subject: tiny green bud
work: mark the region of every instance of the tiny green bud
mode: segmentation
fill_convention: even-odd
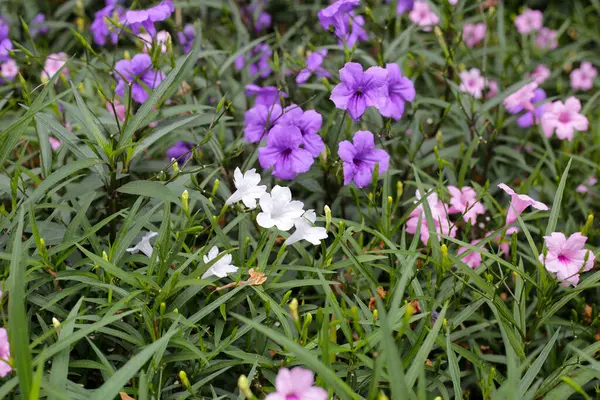
[[[298,306],[298,300],[295,298],[293,298],[290,303],[289,306],[291,316],[294,321],[299,321]]]
[[[165,313],[166,309],[166,304],[165,302],[161,302],[160,307],[160,315],[163,315]]]
[[[178,308],[176,308],[172,311],[176,314],[178,314]]]
[[[373,311],[373,321],[377,321],[378,319],[378,311],[379,310],[375,309]]]
[[[174,172],[177,173],[179,172],[179,166],[177,160],[175,158],[171,158],[171,162],[172,166]]]
[[[324,206],[324,211],[325,215],[326,225],[325,229],[328,230],[332,221],[331,208],[327,205]]]
[[[108,255],[107,255],[106,251],[103,251],[102,253],[102,257],[104,261],[109,261]]]
[[[220,182],[220,180],[219,179],[215,179],[211,194],[211,196],[214,196],[216,193],[218,189]]]
[[[187,214],[189,214],[189,194],[187,190],[184,190],[180,198],[182,202],[184,212]]]
[[[53,317],[52,319],[52,323],[55,329],[59,330],[61,326],[61,324],[59,320],[57,318]]]
[[[186,373],[185,371],[181,370],[179,373],[179,377],[183,386],[189,391],[192,392],[192,388]]]
[[[248,378],[244,375],[241,375],[238,380],[238,386],[240,390],[240,391],[246,398],[250,399],[254,398],[254,396],[250,389],[250,386]]]
[[[389,400],[388,396],[387,396],[382,392],[380,392],[378,396],[377,400]]]
[[[398,200],[402,197],[403,191],[403,184],[400,180],[398,183],[397,181],[397,200]]]

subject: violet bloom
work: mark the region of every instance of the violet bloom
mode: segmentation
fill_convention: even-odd
[[[462,257],[461,261],[465,264],[469,266],[470,268],[474,269],[478,268],[481,264],[482,260],[482,256],[480,252],[475,251],[471,251],[470,253],[463,257]],[[457,254],[460,255],[471,250],[465,247],[460,247]],[[470,242],[470,245],[476,247],[480,240],[475,240]],[[487,252],[488,249],[482,248],[482,250]]]
[[[275,123],[280,117],[282,113],[282,109],[277,103],[269,107],[259,104],[246,111],[244,123],[244,136],[245,140],[251,143],[259,142],[266,136],[269,134]]]
[[[507,213],[506,220],[506,225],[511,225],[517,220],[520,215],[527,207],[531,206],[536,209],[545,211],[549,209],[545,204],[535,200],[528,196],[523,194],[518,194],[512,189],[503,183],[497,185],[501,189],[511,196],[511,202]]]
[[[29,25],[29,29],[31,37],[34,38],[40,34],[45,36],[49,31],[48,27],[45,24],[45,14],[39,13],[32,19]]]
[[[397,0],[397,5],[396,10],[398,15],[405,14],[403,13],[409,12],[413,9],[415,1],[416,0]],[[392,1],[393,0],[387,0],[388,3]]]
[[[272,17],[268,12],[264,11],[267,5],[267,1],[263,0],[257,0],[259,1],[254,1],[242,9],[242,16],[246,22],[251,21],[256,32],[260,32],[267,29],[271,26],[272,21]]]
[[[480,70],[476,68],[472,68],[471,70],[467,70],[460,72],[459,76],[461,80],[461,83],[459,89],[463,92],[467,93],[477,99],[481,99],[483,90],[485,88],[486,82],[485,78],[481,75]]]
[[[403,76],[398,65],[394,63],[386,63],[387,77],[387,82],[388,100],[386,105],[380,109],[380,113],[384,116],[393,118],[395,120],[399,120],[402,116],[404,112],[404,103],[414,101],[416,94],[413,82],[408,78]]]
[[[10,55],[9,51],[13,49],[12,41],[8,38],[9,32],[9,26],[7,21],[0,17],[0,62],[4,62],[10,59]]]
[[[598,181],[596,177],[592,175],[582,184],[578,185],[576,189],[576,192],[581,193],[587,193],[590,189],[592,186],[596,185]]]
[[[196,32],[194,24],[187,24],[182,31],[177,33],[177,35],[180,45],[184,47],[184,51],[186,54],[190,52],[195,38]]]
[[[472,225],[476,223],[477,215],[485,213],[485,209],[482,203],[477,200],[477,193],[472,187],[464,186],[460,189],[454,186],[447,186],[448,189],[451,195],[450,204],[448,211],[449,214],[461,213],[465,222],[471,222]]]
[[[365,111],[367,107],[372,106],[380,109],[386,106],[388,100],[387,93],[387,71],[380,67],[370,67],[365,72],[360,64],[352,62],[348,62],[339,72],[341,81],[332,91],[330,98],[339,109],[346,110],[355,121],[359,119]]]
[[[517,29],[521,34],[527,34],[533,31],[536,31],[542,28],[543,20],[543,15],[541,11],[537,10],[525,9],[520,15],[516,17],[514,22]]]
[[[587,237],[578,232],[573,234],[568,238],[561,232],[554,232],[549,236],[544,236],[546,246],[548,250],[545,257],[543,253],[539,255],[539,261],[543,264],[548,271],[554,273],[558,280],[562,281],[561,285],[566,286],[571,285],[575,286],[579,283],[580,277],[580,273],[588,271],[592,269],[594,265],[595,257],[594,253],[590,250],[585,249],[585,245]]]
[[[487,31],[487,24],[483,23],[471,24],[465,24],[463,27],[463,40],[467,47],[472,48],[484,39]]]
[[[526,128],[531,126],[541,121],[541,119],[546,109],[546,104],[541,104],[536,107],[534,112],[527,111],[520,116],[517,120],[517,124],[522,128]],[[535,103],[538,103],[546,99],[546,92],[542,89],[539,88],[534,90],[534,96],[530,102],[535,106]],[[524,107],[518,106],[507,110],[512,114],[518,114],[525,110],[522,108]]]
[[[134,56],[131,60],[124,59],[117,62],[115,68],[117,75],[118,83],[114,92],[124,98],[125,94],[125,84],[131,86],[131,95],[134,100],[139,103],[143,103],[148,99],[149,95],[146,89],[152,90],[158,86],[164,78],[164,74],[153,69],[151,57],[147,54],[139,54]]]
[[[311,75],[315,75],[318,77],[330,77],[330,73],[321,66],[325,57],[329,54],[327,49],[321,49],[311,53],[307,58],[306,67],[300,71],[296,77],[296,83],[301,84],[307,82]]]
[[[303,111],[300,107],[294,104],[287,107],[277,124],[285,126],[286,125],[297,127],[301,132],[303,140],[303,148],[309,151],[313,157],[317,157],[321,152],[325,150],[325,146],[321,137],[318,133],[322,125],[322,116],[314,110]]]
[[[538,86],[536,82],[532,82],[525,85],[512,94],[506,97],[504,101],[504,104],[507,110],[512,113],[517,113],[524,109],[533,112],[534,108],[532,101],[535,96],[535,91]]]
[[[363,16],[359,15],[354,15],[354,12],[350,11],[344,19],[345,23],[349,26],[351,25],[352,29],[350,33],[343,36],[339,36],[340,41],[340,45],[346,44],[349,48],[355,47],[353,46],[360,41],[366,41],[369,37],[367,32],[363,27],[365,22]]]
[[[267,395],[265,400],[328,400],[328,395],[327,391],[320,387],[314,385],[314,380],[313,373],[309,370],[300,367],[296,367],[290,370],[286,368],[281,368],[278,373],[276,379],[276,392]]]
[[[272,128],[267,138],[267,146],[263,147],[258,150],[258,157],[260,165],[264,168],[268,168],[273,167],[273,175],[280,179],[289,180],[294,179],[298,173],[304,173],[308,171],[313,163],[313,157],[309,151],[301,147],[304,143],[302,133],[298,127],[289,125],[287,126],[277,124]]]
[[[360,5],[360,0],[338,0],[327,7],[318,12],[318,16],[320,23],[324,29],[328,30],[333,27],[335,35],[340,38],[344,38],[350,35],[348,22],[347,18],[349,13]]]
[[[261,43],[252,48],[248,54],[239,56],[234,63],[236,70],[242,70],[247,65],[249,65],[251,78],[257,75],[263,78],[265,78],[269,76],[272,70],[269,64],[269,60],[272,54],[272,51],[269,45],[265,43]]]
[[[279,104],[280,97],[288,98],[288,95],[275,86],[271,86],[261,87],[257,85],[253,84],[248,84],[245,88],[245,94],[248,96],[255,96],[255,105],[263,105],[269,107],[275,104]]]
[[[538,48],[543,49],[551,49],[549,50],[555,49],[558,45],[557,35],[557,31],[544,27],[540,29],[540,30],[536,36],[535,40],[535,44]]]
[[[122,22],[127,23],[134,32],[134,33],[138,33],[142,27],[153,37],[157,32],[153,23],[163,21],[169,18],[175,9],[172,0],[163,0],[162,2],[154,6],[144,10],[129,10],[125,13],[125,17],[122,18]]]
[[[581,63],[579,68],[573,70],[570,75],[570,82],[572,90],[578,90],[578,89],[586,91],[591,89],[594,84],[594,80],[598,74],[598,72],[591,62],[585,61]]]
[[[562,140],[566,139],[571,142],[575,131],[586,131],[589,125],[589,121],[584,115],[580,113],[581,109],[581,103],[576,97],[569,97],[565,102],[559,101],[553,102],[547,106],[541,119],[541,123],[545,137],[550,138],[555,131],[557,137]]]
[[[344,185],[349,185],[353,180],[357,187],[363,188],[369,185],[372,179],[376,164],[379,164],[378,170],[380,175],[388,171],[389,155],[385,150],[375,149],[374,137],[372,133],[368,131],[357,131],[353,138],[353,143],[346,140],[340,143],[338,153],[343,162],[344,178]]]
[[[118,41],[120,29],[107,19],[110,18],[114,21],[121,21],[125,14],[124,8],[118,5],[117,2],[107,2],[107,5],[102,9],[95,13],[94,21],[92,23],[90,29],[92,33],[95,43],[101,46],[107,45],[106,44],[109,39],[111,44],[116,45]]]
[[[409,14],[409,18],[415,25],[423,27],[423,31],[431,31],[431,26],[439,24],[439,18],[435,12],[431,9],[430,5],[426,1],[420,0],[415,0],[413,8]]]
[[[191,143],[182,141],[178,141],[173,145],[166,150],[166,155],[169,161],[175,159],[179,165],[185,163],[192,155],[192,150],[194,145]]]

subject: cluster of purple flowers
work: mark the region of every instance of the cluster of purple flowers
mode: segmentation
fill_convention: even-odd
[[[360,0],[338,0],[333,3],[319,12],[318,17],[323,28],[327,30],[332,29],[341,44],[345,44],[349,47],[353,47],[359,40],[368,40],[368,35],[363,26],[365,22],[363,17],[359,15],[355,15],[353,10],[360,5]]]
[[[267,0],[257,0],[253,1],[242,9],[242,18],[251,24],[254,28],[257,33],[259,33],[269,28],[272,23],[272,19],[271,15],[267,12],[265,10],[267,6]]]
[[[13,81],[19,70],[15,60],[10,57],[10,52],[13,48],[13,44],[11,39],[9,39],[9,32],[10,28],[8,22],[2,18],[0,18],[0,83],[7,81]]]
[[[117,44],[119,36],[119,29],[112,24],[107,18],[111,18],[115,21],[121,21],[125,14],[125,9],[114,0],[107,0],[104,7],[95,14],[94,20],[91,25],[91,30],[95,43],[101,46],[105,46],[108,40],[113,45]]]
[[[138,54],[130,60],[126,59],[118,61],[115,66],[116,75],[118,82],[114,93],[123,97],[125,96],[125,85],[131,86],[131,95],[134,100],[139,103],[143,103],[149,98],[148,90],[153,89],[159,85],[165,77],[163,73],[152,68],[152,62],[151,57],[147,54]]]
[[[272,54],[272,51],[269,45],[265,43],[262,43],[255,46],[245,55],[240,55],[234,62],[235,67],[238,71],[243,69],[247,64],[249,67],[251,78],[257,78],[258,76],[265,78],[271,74],[272,70],[269,64],[269,60]]]

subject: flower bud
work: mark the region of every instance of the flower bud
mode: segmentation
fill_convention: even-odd
[[[214,196],[216,193],[220,184],[220,180],[219,179],[215,179],[211,194],[211,196]]]
[[[179,166],[177,160],[175,158],[171,158],[171,162],[172,166],[174,172],[177,173],[179,172]]]
[[[374,322],[378,320],[378,311],[379,310],[375,309],[373,311],[373,320]]]
[[[161,302],[160,307],[160,315],[163,315],[165,313],[166,309],[166,304],[165,302]]]
[[[184,190],[180,198],[182,202],[184,212],[187,214],[189,214],[189,194],[187,190]]]
[[[380,392],[378,396],[377,400],[389,400],[389,398],[382,392]]]
[[[186,373],[185,371],[181,370],[179,373],[179,377],[182,384],[188,391],[192,392],[192,388]]]
[[[398,183],[397,181],[397,200],[400,200],[402,196],[403,192],[403,184],[400,180]]]
[[[295,298],[293,298],[290,303],[289,305],[290,313],[291,316],[294,321],[299,321],[298,306],[298,300]]]
[[[61,324],[59,320],[57,318],[53,317],[52,319],[52,323],[55,329],[58,331],[60,330]]]
[[[325,204],[324,209],[326,224],[325,229],[328,230],[332,221],[331,209],[330,208],[327,204],[326,206]]]
[[[247,399],[251,399],[255,397],[254,396],[250,389],[250,386],[248,378],[244,375],[241,375],[238,380],[238,386],[240,390],[240,391]]]
[[[102,253],[102,257],[104,261],[109,261],[108,256],[106,252],[107,251],[103,251]]]

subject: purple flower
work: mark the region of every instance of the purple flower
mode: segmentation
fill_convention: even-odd
[[[270,107],[263,105],[256,105],[250,109],[245,114],[245,120],[244,137],[248,142],[253,143],[261,141],[263,137],[269,134],[275,123],[282,114],[282,109],[278,104],[274,104]]]
[[[154,25],[155,22],[163,21],[169,18],[175,9],[172,0],[163,0],[161,3],[145,10],[129,10],[125,13],[125,17],[122,22],[128,23],[131,28],[135,33],[139,32],[140,28],[144,28],[152,36],[154,36],[156,32]]]
[[[9,30],[10,28],[8,22],[4,17],[0,16],[0,41],[1,41],[8,38],[9,34]]]
[[[350,32],[348,32],[348,15],[352,10],[360,5],[360,0],[338,0],[327,7],[318,12],[318,17],[320,22],[324,29],[329,30],[332,25],[334,29],[334,32],[340,39],[348,36]]]
[[[413,9],[415,0],[397,0],[397,14],[400,15],[407,12],[411,11]]]
[[[380,67],[370,67],[365,72],[360,64],[352,62],[348,62],[339,72],[341,81],[332,91],[330,98],[335,104],[337,108],[348,111],[350,115],[354,120],[358,120],[369,106],[373,106],[380,109],[386,106],[388,100],[387,95],[387,71]]]
[[[368,35],[363,26],[365,22],[364,17],[359,15],[355,16],[353,12],[350,12],[344,19],[347,26],[350,27],[350,20],[352,25],[352,29],[351,33],[340,37],[340,45],[342,45],[345,40],[347,46],[351,48],[359,41],[364,41],[369,39]]]
[[[45,15],[41,13],[38,13],[31,21],[29,27],[31,37],[34,38],[39,34],[45,35],[47,34],[49,30],[47,26],[45,24]]]
[[[414,99],[416,94],[413,82],[409,78],[402,76],[399,66],[396,64],[388,63],[386,66],[387,73],[388,96],[388,101],[384,108],[380,108],[380,113],[385,116],[398,120],[402,117],[404,110],[404,101],[412,102]]]
[[[300,71],[296,77],[296,83],[301,84],[307,82],[311,75],[314,74],[319,77],[328,77],[330,76],[329,72],[322,67],[322,63],[328,52],[327,49],[323,49],[313,52],[308,56],[307,61],[306,68]]]
[[[263,105],[269,107],[275,104],[278,104],[280,97],[288,98],[287,94],[276,87],[272,86],[261,87],[253,84],[250,84],[245,87],[245,94],[248,96],[255,96],[255,105]]]
[[[13,45],[11,40],[7,38],[0,41],[0,62],[6,62],[10,60],[10,52],[13,48]]]
[[[322,125],[322,116],[314,110],[303,111],[300,107],[294,104],[286,107],[282,116],[277,122],[277,125],[288,126],[294,126],[298,128],[302,135],[304,149],[308,150],[313,157],[317,157],[325,148],[324,142],[318,132]]]
[[[110,37],[110,43],[116,45],[118,41],[120,30],[112,23],[107,18],[107,17],[117,21],[121,21],[126,11],[121,7],[117,5],[117,2],[111,3],[107,2],[107,6],[97,12],[91,25],[91,29],[95,43],[103,47],[107,42],[107,38]]]
[[[152,64],[151,57],[146,54],[138,54],[130,60],[125,59],[117,62],[115,66],[118,82],[115,93],[123,97],[125,94],[125,84],[130,85],[132,98],[139,103],[143,103],[148,99],[149,95],[146,89],[153,89],[159,85],[165,77],[162,72],[152,69]]]
[[[186,54],[190,52],[196,35],[195,26],[192,24],[187,24],[182,31],[177,33],[178,38],[180,45],[184,47],[184,51]]]
[[[166,155],[169,161],[173,159],[177,160],[178,164],[182,164],[188,160],[192,155],[193,144],[188,142],[178,141],[173,145],[166,151]]]
[[[269,64],[269,60],[272,54],[272,50],[268,44],[264,43],[255,46],[246,56],[242,55],[235,60],[235,68],[240,71],[249,62],[253,62],[249,64],[250,74],[253,77],[260,74],[260,77],[265,78],[269,76],[272,70]]]
[[[380,174],[384,173],[388,170],[389,156],[385,150],[377,149],[375,147],[373,134],[368,131],[357,131],[353,138],[353,143],[346,141],[342,141],[339,145],[338,154],[343,161],[344,177],[344,185],[350,184],[353,180],[360,189],[368,186],[371,181],[376,164],[379,163],[379,168],[378,170]]]
[[[313,157],[309,151],[300,147],[304,142],[302,134],[299,128],[294,126],[275,125],[271,130],[267,138],[267,146],[263,147],[258,150],[258,156],[260,165],[264,168],[274,167],[273,171],[273,175],[280,179],[290,180],[295,178],[297,174],[307,172],[310,168],[313,162]]]
[[[535,107],[535,122],[534,119],[534,113],[527,111],[523,114],[517,119],[517,124],[522,128],[526,128],[531,126],[535,123],[540,121],[546,107],[545,103]],[[543,89],[537,88],[534,92],[534,96],[531,101],[532,104],[540,102],[546,99],[546,94]],[[525,110],[521,105],[517,107],[512,109],[507,110],[512,114],[518,114]]]
[[[267,1],[263,0],[257,0],[259,1],[254,1],[242,9],[242,16],[246,23],[252,22],[256,31],[256,32],[260,32],[270,27],[272,22],[272,18],[270,14],[264,10],[267,5]]]

